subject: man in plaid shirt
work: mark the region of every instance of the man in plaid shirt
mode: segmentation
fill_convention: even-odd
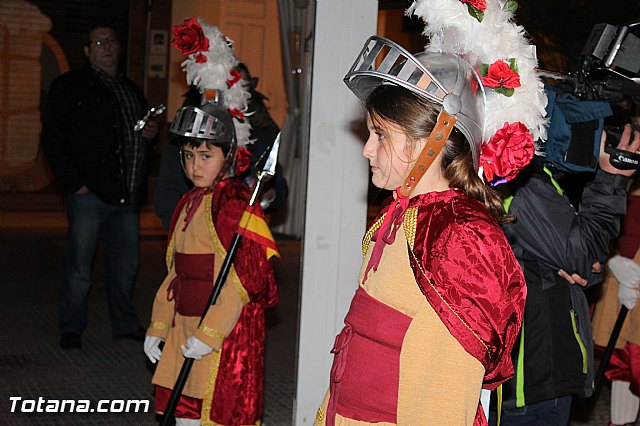
[[[134,124],[144,116],[147,106],[142,90],[118,70],[121,48],[119,39],[112,25],[98,22],[89,29],[83,50],[90,64],[84,69],[67,72],[53,82],[45,101],[41,144],[50,166],[65,194],[69,226],[68,233],[69,244],[64,265],[63,282],[61,290],[59,327],[62,349],[81,348],[81,335],[87,323],[87,299],[91,284],[92,263],[99,240],[103,241],[107,267],[107,287],[112,328],[114,338],[132,338],[140,340],[144,339],[144,329],[140,326],[132,298],[133,285],[138,266],[139,209],[146,199],[147,164],[151,149],[150,139],[154,138],[158,131],[157,122],[151,121],[139,132],[134,131]]]

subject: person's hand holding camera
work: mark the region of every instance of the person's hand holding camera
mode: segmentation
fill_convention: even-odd
[[[640,132],[636,131],[632,131],[632,126],[628,123],[624,128],[618,144],[616,148],[619,150],[626,151],[633,153],[637,153],[640,149]],[[599,165],[602,170],[612,174],[618,174],[630,177],[635,173],[635,169],[623,170],[615,167],[609,162],[610,155],[605,152],[606,136],[606,131],[603,131],[602,140],[601,139],[600,150]]]

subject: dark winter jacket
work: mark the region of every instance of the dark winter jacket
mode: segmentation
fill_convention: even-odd
[[[610,240],[617,236],[621,217],[626,211],[626,195],[631,179],[598,170],[595,179],[585,186],[578,212],[571,204],[540,159],[536,158],[524,173],[513,181],[510,188],[513,198],[507,200],[508,212],[517,216],[516,222],[504,226],[505,233],[524,272],[528,292],[522,329],[513,351],[513,358],[516,375],[504,386],[504,407],[522,406],[566,395],[586,397],[592,395],[594,374],[593,347],[587,300],[582,287],[570,284],[557,273],[561,269],[588,279],[590,285],[601,283],[604,273],[592,273],[592,266],[597,261],[604,263],[608,255]]]
[[[126,185],[126,163],[124,156],[123,123],[115,95],[109,90],[91,68],[67,72],[54,80],[47,95],[43,115],[43,127],[41,137],[41,145],[52,171],[65,192],[75,192],[85,184],[90,191],[107,203],[117,205],[130,204],[132,200]],[[138,184],[133,193],[135,206],[140,207],[146,199],[147,160],[150,152],[150,145],[146,143],[141,152],[139,172],[137,179]],[[146,107],[146,103],[142,90],[130,80],[125,78],[125,82],[132,88],[139,100],[140,109],[139,117],[143,117]]]

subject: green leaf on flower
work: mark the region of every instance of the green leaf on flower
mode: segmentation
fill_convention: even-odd
[[[508,97],[511,97],[514,93],[514,89],[512,88],[507,88],[500,86],[493,89],[495,92],[499,93]]]
[[[513,12],[511,13],[516,13],[517,9],[518,9],[518,5],[517,1],[512,0],[508,0],[505,5],[504,8],[508,11]]]
[[[480,22],[482,22],[482,21],[484,17],[484,11],[482,11],[474,7],[470,4],[466,3],[467,5],[469,14]]]
[[[484,77],[488,75],[489,65],[490,64],[486,64],[482,63],[480,67],[481,76]]]
[[[516,60],[515,58],[509,58],[507,61],[509,64],[510,69],[516,73],[519,73],[519,71]]]

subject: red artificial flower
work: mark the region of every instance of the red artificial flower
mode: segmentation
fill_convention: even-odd
[[[476,9],[480,11],[485,11],[486,9],[486,0],[459,0],[463,3],[467,3]]]
[[[534,144],[533,137],[525,125],[519,122],[509,124],[505,122],[504,127],[498,130],[488,143],[483,145],[480,160],[480,164],[488,182],[493,181],[496,176],[504,179],[508,181],[516,176],[519,170],[526,166],[532,160],[534,153]]]
[[[245,148],[238,148],[236,156],[236,175],[240,175],[249,168],[250,164],[251,153]]]
[[[244,120],[245,116],[245,114],[240,110],[236,108],[231,108],[230,110],[229,108],[229,112],[232,117],[235,117],[241,120]]]
[[[486,9],[486,0],[460,0],[460,2],[467,5],[468,13],[473,17],[481,23],[484,17],[484,12]]]
[[[205,63],[208,61],[207,57],[203,54],[202,53],[198,53],[198,54],[195,58],[196,63],[201,64],[201,63]]]
[[[485,87],[496,88],[512,89],[520,87],[520,78],[517,72],[513,70],[511,65],[502,60],[498,60],[489,66],[487,71],[482,79],[482,83]]]
[[[232,69],[230,71],[232,78],[227,80],[228,87],[230,88],[238,82],[241,78],[242,77],[240,72],[238,70]]]
[[[172,34],[174,38],[172,41],[172,46],[176,47],[184,55],[188,55],[193,53],[207,51],[209,48],[209,40],[204,34],[202,27],[196,18],[191,18],[184,21],[184,25],[177,25],[172,28]]]

